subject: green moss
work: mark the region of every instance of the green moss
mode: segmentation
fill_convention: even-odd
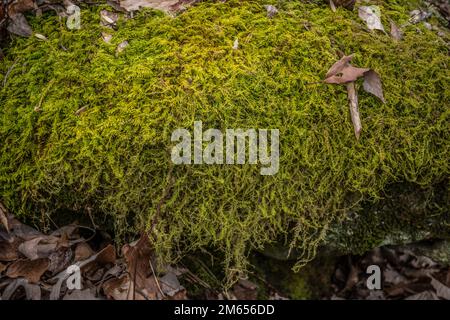
[[[377,200],[387,186],[400,180],[427,187],[442,182],[449,174],[449,54],[445,41],[422,26],[406,26],[404,40],[396,43],[387,34],[367,32],[357,13],[342,9],[332,14],[328,7],[298,1],[278,2],[279,14],[272,19],[268,18],[262,1],[235,1],[223,3],[204,2],[173,18],[148,10],[140,13],[132,20],[121,20],[113,36],[111,45],[101,41],[98,8],[82,11],[82,30],[70,32],[54,15],[30,19],[34,31],[46,35],[48,42],[35,38],[14,40],[0,65],[0,81],[6,84],[0,91],[0,198],[13,212],[39,220],[60,210],[78,215],[90,212],[97,224],[113,224],[119,239],[144,227],[152,228],[155,245],[162,260],[173,260],[190,250],[210,246],[224,252],[223,264],[230,279],[246,268],[248,252],[281,238],[301,252],[300,265],[310,260],[333,222],[339,221],[360,202]],[[193,128],[194,120],[202,120],[205,128],[278,128],[280,132],[280,171],[274,176],[260,176],[258,166],[173,166],[170,160],[170,135],[175,128]],[[383,104],[360,89],[360,109],[364,131],[360,141],[355,141],[344,86],[310,85],[323,78],[327,70],[337,59],[339,50],[349,54],[355,52],[354,65],[375,69],[382,77],[387,104]],[[408,9],[399,1],[390,1],[382,6],[384,24],[392,17],[399,25],[408,19]],[[124,52],[116,55],[116,46],[125,39],[130,43]],[[241,45],[237,51],[231,48],[236,37]],[[359,194],[358,199],[349,200],[349,194]],[[83,106],[85,113],[75,114]]]

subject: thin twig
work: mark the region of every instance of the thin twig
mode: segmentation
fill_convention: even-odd
[[[151,261],[151,259],[150,257],[149,262],[150,266],[158,288],[163,298],[164,296],[165,298],[165,295],[160,286],[158,278],[155,273],[155,271],[153,265]]]
[[[358,97],[356,92],[355,83],[351,82],[347,84],[347,90],[350,109],[351,118],[354,128],[355,135],[357,139],[358,140],[360,136],[362,128],[359,111],[358,108]]]

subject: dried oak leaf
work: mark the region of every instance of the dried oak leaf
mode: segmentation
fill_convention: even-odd
[[[5,262],[17,260],[19,256],[17,251],[19,244],[18,240],[14,239],[12,242],[5,240],[4,241],[0,241],[0,261],[7,261]]]
[[[372,94],[377,97],[385,104],[385,100],[383,92],[381,79],[379,75],[379,74],[372,70],[368,70],[364,75],[364,81],[363,86],[365,91]]]
[[[152,268],[150,264],[153,258],[153,251],[150,245],[149,239],[147,235],[143,233],[138,241],[134,244],[127,244],[123,246],[122,251],[124,256],[127,263],[127,269],[131,279],[135,284],[138,289],[145,287],[145,282],[148,277],[152,274]]]
[[[150,8],[158,10],[161,10],[165,12],[170,12],[173,8],[179,4],[180,0],[119,0],[120,6],[129,12],[134,11],[140,10],[142,8]]]
[[[94,254],[94,252],[91,247],[87,243],[83,242],[78,244],[77,245],[75,249],[75,261],[81,261],[86,259],[90,257]]]
[[[9,17],[10,18],[8,24],[7,29],[9,32],[19,36],[26,37],[30,37],[32,34],[32,30],[25,17],[22,13],[18,13]]]
[[[391,20],[390,23],[390,33],[392,37],[394,40],[398,41],[402,40],[403,36],[403,33],[399,27]]]
[[[31,10],[35,9],[35,2],[32,0],[20,0],[16,1],[13,1],[8,7],[8,13],[10,16],[13,15],[20,13],[24,13]]]
[[[48,257],[51,253],[55,251],[58,245],[59,239],[55,237],[42,235],[26,241],[21,244],[18,249],[24,256],[30,259],[35,260],[33,259]]]
[[[129,285],[129,279],[128,275],[126,275],[120,278],[113,278],[108,280],[103,283],[102,287],[103,291],[105,294],[109,299],[120,300],[127,300]]]
[[[362,75],[371,69],[365,68],[358,68],[354,67],[349,63],[352,59],[354,55],[348,55],[350,56],[345,56],[335,63],[331,67],[326,74],[324,82],[330,84],[343,84],[356,81],[358,78],[364,76]]]
[[[381,22],[381,12],[379,7],[377,6],[371,5],[373,6],[363,6],[359,7],[358,12],[359,17],[366,22],[367,26],[369,30],[380,30],[384,32],[385,31],[383,26]]]
[[[450,288],[446,286],[439,281],[433,278],[432,277],[431,283],[432,287],[436,290],[436,294],[437,296],[446,300],[450,300]]]
[[[6,272],[6,276],[13,278],[23,277],[31,283],[37,283],[40,279],[40,278],[47,269],[49,265],[49,261],[46,257],[34,260],[19,260],[12,263],[8,268]]]

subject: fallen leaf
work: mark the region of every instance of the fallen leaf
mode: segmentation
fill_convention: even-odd
[[[343,56],[340,60],[333,64],[332,66],[328,71],[325,77],[326,78],[337,75],[339,73],[341,73],[344,68],[348,67],[349,63],[352,59],[355,56],[352,54],[348,56]]]
[[[122,249],[122,251],[127,263],[127,269],[130,276],[131,281],[135,284],[137,289],[144,288],[146,280],[152,273],[152,267],[150,264],[153,259],[153,251],[150,245],[149,239],[147,235],[143,233],[138,241],[134,244],[126,244]]]
[[[239,42],[237,38],[236,38],[233,44],[233,47],[231,47],[235,50],[237,50],[239,47]]]
[[[361,19],[366,22],[367,26],[370,30],[380,30],[384,32],[385,31],[380,19],[381,17],[381,12],[378,6],[361,6],[358,10],[358,14]]]
[[[31,10],[35,9],[35,4],[33,0],[20,0],[18,1],[13,1],[9,4],[8,9],[8,13],[10,16],[13,15],[20,13],[24,13]]]
[[[275,6],[271,5],[265,5],[264,7],[266,8],[267,12],[267,16],[270,18],[274,17],[278,12],[278,10]]]
[[[40,258],[48,257],[57,247],[58,243],[58,237],[48,236],[41,235],[43,236],[38,236],[33,239],[26,241],[21,244],[18,249],[20,253],[21,253],[26,257],[32,260]]]
[[[353,82],[364,75],[364,74],[370,70],[371,69],[365,68],[359,68],[349,65],[343,69],[342,72],[336,75],[331,76],[325,79],[324,82],[330,84],[343,84]]]
[[[71,249],[62,247],[57,249],[48,256],[48,258],[50,261],[48,268],[48,272],[49,271],[53,274],[58,273],[70,266],[72,261],[73,255],[73,253]]]
[[[421,10],[414,10],[410,12],[410,17],[409,22],[413,24],[416,24],[425,20],[429,18],[432,14],[428,12]]]
[[[4,261],[6,262],[13,261],[17,259],[18,259],[18,254],[17,249],[19,245],[18,241],[14,241],[10,242],[5,240],[6,241],[0,241],[0,261]]]
[[[41,290],[39,286],[35,284],[30,284],[26,279],[22,278],[17,278],[19,279],[14,279],[5,289],[1,297],[1,300],[9,300],[19,287],[23,287],[25,291],[26,297],[29,300],[41,300]]]
[[[9,22],[7,28],[8,31],[13,34],[24,37],[30,37],[32,34],[32,30],[27,21],[25,17],[22,13],[17,13],[17,14],[10,16]]]
[[[75,249],[75,260],[76,262],[84,260],[90,257],[94,254],[94,252],[88,244],[84,242],[82,242],[77,245]]]
[[[112,39],[112,35],[104,32],[102,32],[102,38],[105,43],[110,43],[111,39]]]
[[[450,288],[446,286],[437,280],[433,278],[432,277],[431,283],[432,287],[436,290],[436,294],[437,296],[446,300],[450,300]]]
[[[127,46],[129,45],[128,41],[124,40],[126,41],[121,42],[117,47],[116,52],[116,54],[119,54],[124,51]]]
[[[4,264],[0,262],[0,275],[5,269],[6,271],[7,266]]]
[[[116,300],[126,300],[129,286],[129,277],[126,275],[120,278],[113,278],[109,280],[104,282],[102,286],[103,291],[107,297]]]
[[[171,297],[175,296],[178,292],[184,290],[184,288],[180,283],[176,275],[172,272],[169,272],[159,279],[159,280],[161,284],[161,289],[165,295],[167,295]]]
[[[398,41],[402,40],[403,36],[403,33],[395,23],[391,20],[390,23],[390,33],[393,39],[397,41]]]
[[[12,235],[24,240],[24,241],[31,240],[39,236],[43,236],[43,234],[31,227],[21,223],[20,221],[15,218],[13,218],[9,220],[10,233],[12,234]]]
[[[116,261],[116,253],[115,249],[113,245],[110,244],[104,248],[99,252],[95,255],[93,257],[95,257],[93,261],[101,265],[114,264]],[[90,260],[92,257],[89,258]]]
[[[395,285],[406,282],[406,278],[402,275],[396,271],[390,268],[388,268],[383,272],[384,280],[384,281]]]
[[[8,268],[6,272],[6,276],[13,278],[23,277],[27,279],[31,283],[37,283],[40,279],[40,278],[47,269],[49,265],[49,261],[46,257],[41,259],[31,260],[19,260],[12,263]]]
[[[363,87],[365,91],[372,94],[377,97],[384,103],[385,103],[385,101],[383,93],[382,84],[380,76],[375,71],[371,70],[370,70],[364,73],[364,80]]]
[[[172,11],[172,8],[181,2],[178,0],[119,0],[120,6],[129,12],[133,11],[137,11],[143,8],[150,8],[163,11],[168,12]]]
[[[101,10],[100,13],[101,20],[101,24],[105,26],[111,27],[115,26],[119,16],[118,15],[117,13],[111,12],[107,10]]]

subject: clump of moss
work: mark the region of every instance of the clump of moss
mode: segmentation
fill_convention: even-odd
[[[46,36],[48,41],[31,38],[14,40],[0,65],[0,83],[6,82],[0,91],[0,198],[13,212],[37,219],[61,211],[91,214],[97,224],[114,224],[118,239],[144,228],[150,229],[156,249],[163,260],[173,260],[189,250],[210,246],[224,252],[224,265],[230,280],[247,266],[247,253],[282,237],[301,253],[299,265],[311,259],[331,224],[343,218],[358,202],[377,200],[385,188],[395,182],[404,181],[423,186],[432,186],[444,180],[449,174],[449,57],[447,44],[432,31],[422,26],[406,26],[404,40],[396,43],[387,34],[367,32],[357,13],[341,9],[334,13],[324,6],[296,1],[277,3],[279,13],[271,19],[267,17],[263,1],[233,1],[223,3],[203,2],[174,18],[147,9],[131,20],[121,20],[116,32],[99,26],[99,7],[82,10],[82,30],[70,31],[54,15],[31,19],[33,30]],[[280,130],[280,170],[275,176],[260,176],[258,166],[207,165],[175,166],[170,160],[171,134],[177,128],[192,128],[195,120],[202,120],[204,128],[275,128]],[[343,86],[310,85],[323,78],[329,66],[337,60],[339,50],[347,54],[355,53],[354,65],[375,69],[382,76],[386,105],[360,90],[360,109],[364,132],[359,142],[354,137]],[[408,11],[401,1],[389,1],[382,5],[384,23],[392,18],[400,25],[408,19]],[[101,39],[101,31],[113,33],[112,43],[108,44]],[[130,44],[118,55],[115,47],[126,39]],[[348,195],[356,193],[361,196],[350,202]],[[232,48],[236,37],[240,43],[238,51]]]

